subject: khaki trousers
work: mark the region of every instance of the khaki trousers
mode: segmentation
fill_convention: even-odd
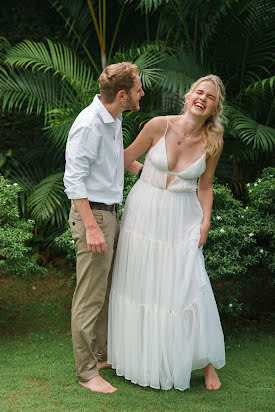
[[[77,251],[76,258],[76,271],[77,283],[74,294],[72,304],[72,336],[76,369],[76,374],[80,381],[87,381],[98,375],[97,362],[107,358],[107,342],[108,306],[113,262],[116,249],[119,230],[119,226],[116,212],[111,212],[99,210],[93,210],[93,214],[99,226],[104,234],[107,245],[107,251],[98,255],[87,250],[86,231],[81,218],[74,205],[72,205],[70,213],[69,220],[72,236],[75,242]]]

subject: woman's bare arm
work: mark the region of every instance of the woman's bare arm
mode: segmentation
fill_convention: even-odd
[[[199,244],[199,247],[206,243],[207,238],[210,225],[211,214],[213,201],[213,180],[216,168],[222,151],[222,146],[220,150],[215,156],[209,157],[206,162],[206,169],[202,176],[200,177],[198,187],[198,198],[200,202],[203,212],[203,218],[201,226],[201,236]]]
[[[157,140],[161,137],[164,132],[166,125],[166,121],[165,117],[157,117],[150,120],[143,128],[137,137],[131,145],[124,150],[124,163],[125,169],[137,175],[142,166],[143,165],[135,160],[138,158],[150,149],[150,147],[154,145],[155,140]]]

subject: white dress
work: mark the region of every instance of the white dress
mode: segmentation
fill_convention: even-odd
[[[211,362],[215,368],[221,368],[225,363],[224,340],[218,312],[210,282],[205,269],[202,248],[198,248],[202,210],[196,194],[198,177],[205,171],[206,159],[205,153],[195,162],[180,173],[172,173],[168,169],[165,134],[150,151],[146,157],[141,177],[131,190],[125,205],[114,268],[109,307],[108,346],[108,361],[116,371],[117,375],[122,376],[140,385],[155,388],[184,390],[190,387],[191,370],[203,368]],[[166,189],[167,174],[173,174],[174,178]]]

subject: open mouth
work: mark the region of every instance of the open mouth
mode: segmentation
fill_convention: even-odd
[[[200,109],[201,110],[207,109],[206,108],[206,106],[204,104],[200,103],[198,103],[198,102],[194,104],[196,108]]]

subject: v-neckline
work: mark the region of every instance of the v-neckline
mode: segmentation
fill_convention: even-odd
[[[191,167],[200,161],[206,154],[207,153],[204,153],[195,161],[190,165],[184,169],[178,172],[174,172],[169,169],[168,160],[166,145],[166,141],[165,136],[164,134],[160,140],[163,139],[164,141],[164,149],[166,161],[167,171],[168,173],[177,175],[180,174],[184,173],[186,171]]]

